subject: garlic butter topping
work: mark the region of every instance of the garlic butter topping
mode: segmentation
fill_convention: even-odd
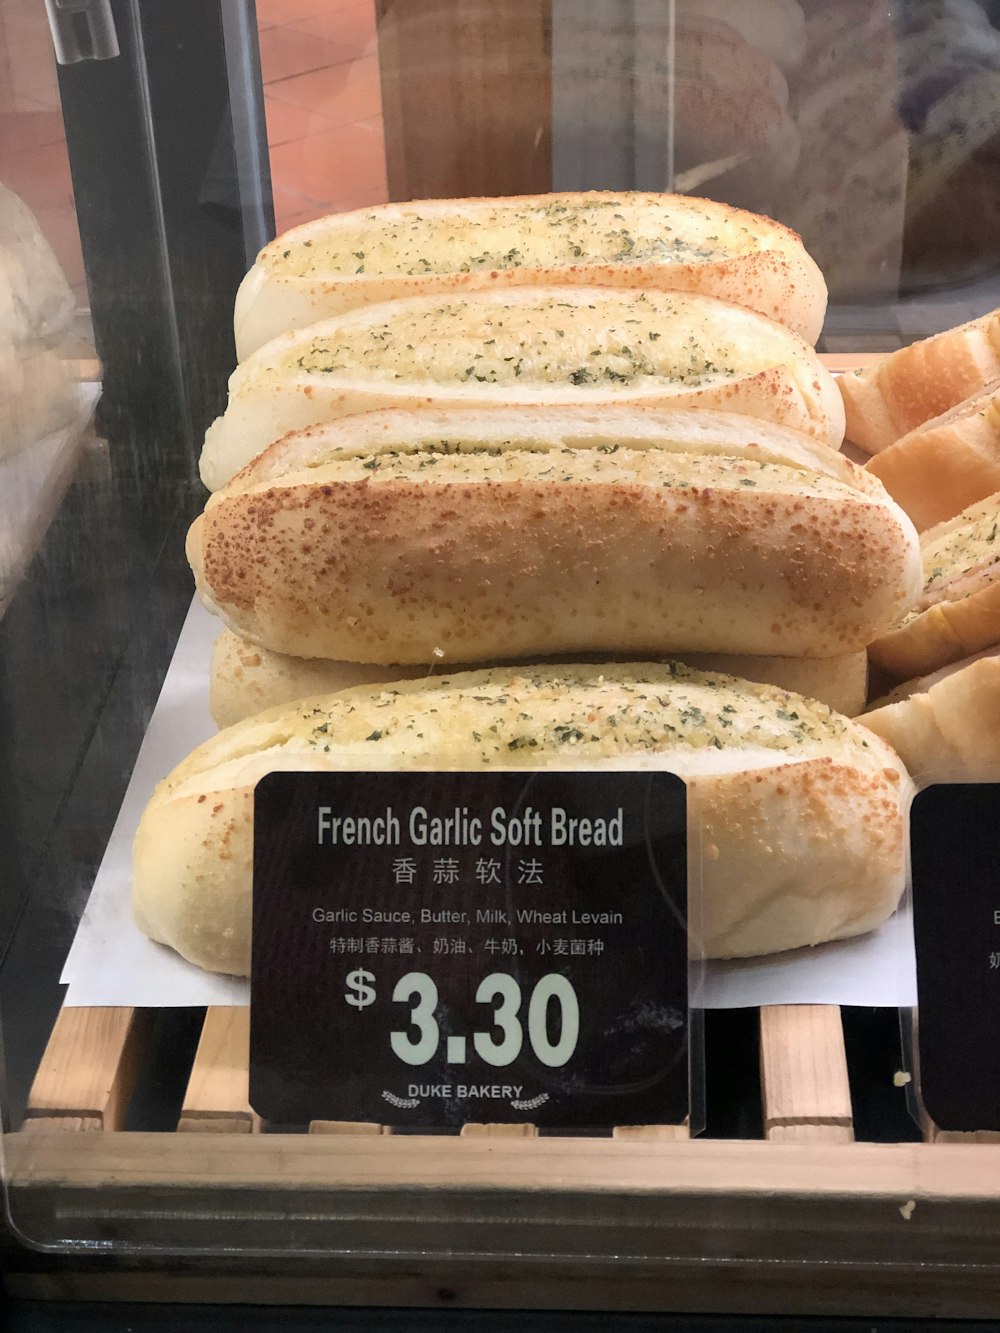
[[[922,553],[926,582],[926,591],[934,590],[955,576],[967,573],[976,568],[1000,563],[1000,497],[995,496],[966,510],[955,519],[931,531],[922,543]]]
[[[825,756],[881,770],[886,759],[866,730],[821,704],[781,690],[669,662],[661,664],[582,666],[487,670],[385,687],[362,687],[261,715],[221,734],[172,775],[174,785],[202,787],[200,778],[230,776],[249,760],[263,770],[301,761],[307,766],[392,767],[544,767],[549,764],[591,763],[657,751],[678,752],[681,756],[722,750],[747,752],[757,762],[765,752],[784,762]]]
[[[438,485],[468,482],[485,484],[525,481],[639,485],[666,488],[761,490],[773,494],[821,496],[862,501],[862,495],[850,484],[797,467],[755,460],[752,456],[723,457],[653,448],[636,449],[611,443],[593,447],[527,447],[506,441],[490,448],[457,440],[441,440],[403,451],[385,449],[365,455],[328,457],[282,476],[281,484],[367,481],[385,483],[416,480]],[[483,467],[484,457],[490,460],[488,472]]]
[[[302,277],[333,271],[349,274],[373,272],[417,276],[429,273],[464,273],[525,267],[553,268],[598,263],[628,264],[703,263],[762,248],[760,238],[733,212],[700,200],[657,206],[657,196],[584,195],[531,201],[499,200],[487,211],[471,212],[466,209],[430,204],[353,213],[351,220],[322,233],[299,239],[294,231],[272,247],[269,255],[288,273]]]
[[[335,378],[343,371],[351,381],[379,380],[500,385],[552,384],[587,390],[665,384],[690,386],[734,376],[733,345],[735,329],[744,322],[749,326],[741,353],[741,375],[782,362],[788,355],[788,333],[733,307],[701,303],[681,294],[646,292],[639,295],[594,289],[535,289],[523,289],[499,305],[486,292],[451,301],[427,298],[387,304],[328,325],[317,325],[308,340],[300,339],[286,352],[281,365],[288,372]]]

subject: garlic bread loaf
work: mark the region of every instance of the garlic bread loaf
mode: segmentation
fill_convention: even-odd
[[[964,510],[958,516],[923,533],[920,539],[925,588],[915,606],[892,629],[869,646],[870,661],[899,680],[922,676],[1000,642],[1000,492]]]
[[[968,659],[901,686],[876,702],[858,719],[894,748],[914,778],[941,781],[1000,781],[1000,647],[993,647]]]
[[[870,454],[879,453],[908,433],[960,403],[1000,376],[1000,310],[993,310],[979,318],[907,346],[862,369],[842,374],[837,381],[845,403],[847,438]]]
[[[141,820],[134,844],[133,908],[142,931],[208,970],[245,975],[250,959],[253,786],[274,771],[372,770],[473,770],[481,768],[665,768],[688,779],[691,861],[701,869],[701,889],[690,918],[702,926],[694,949],[712,957],[744,956],[790,949],[865,932],[887,919],[905,884],[903,809],[910,783],[893,750],[858,724],[788,693],[678,666],[638,664],[490,670],[385,686],[367,686],[269,711],[227,730],[197,749],[158,787]]]
[[[234,631],[263,646],[293,656],[376,663],[481,662],[583,652],[662,656],[695,651],[833,658],[862,649],[909,608],[921,589],[917,533],[875,479],[817,441],[751,418],[702,411],[578,408],[392,411],[352,418],[281,440],[215,494],[189,533],[188,554],[202,598]]]
[[[398,298],[530,285],[572,284],[703,292],[755,310],[784,324],[815,345],[826,309],[826,288],[821,273],[794,232],[769,219],[710,200],[670,194],[589,192],[501,198],[430,200],[387,204],[321,218],[288,231],[264,248],[238,290],[234,318],[238,358],[243,360],[275,336],[357,308]]]
[[[921,425],[870,459],[867,467],[922,530],[950,519],[966,507],[1000,490],[1000,379],[996,379],[957,406]]]
[[[214,645],[210,673],[210,711],[219,728],[230,726],[262,711],[314,695],[332,693],[359,685],[391,682],[398,679],[413,679],[465,669],[464,665],[449,663],[446,668],[438,658],[425,665],[376,665],[321,659],[304,659],[273,652],[224,629]],[[852,717],[865,707],[867,679],[867,653],[863,651],[828,659],[799,659],[729,654],[686,654],[680,660],[688,666],[776,686],[828,705],[836,711]]]
[[[291,431],[375,408],[435,406],[503,408],[520,405],[607,407],[613,403],[658,406],[695,406],[739,412],[800,430],[837,448],[843,437],[843,407],[833,379],[809,346],[789,330],[763,316],[706,296],[658,291],[624,292],[607,288],[549,286],[405,299],[357,310],[272,340],[237,368],[230,380],[228,409],[208,430],[201,460],[201,477],[210,490],[218,489],[258,453]]]

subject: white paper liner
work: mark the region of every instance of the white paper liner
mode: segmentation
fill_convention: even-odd
[[[168,1007],[247,1004],[250,996],[248,981],[207,973],[142,935],[132,921],[130,905],[130,861],[132,840],[143,810],[156,783],[201,742],[216,733],[209,711],[209,661],[220,624],[196,600],[188,613],[117,820],[61,979],[70,986],[65,1005]],[[916,992],[912,921],[904,907],[886,925],[864,937],[762,958],[712,963],[691,970],[692,1003],[706,1009],[798,1003],[893,1007],[915,1004]]]

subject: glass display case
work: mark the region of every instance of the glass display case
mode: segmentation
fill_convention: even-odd
[[[1000,1017],[1000,891],[992,851],[1000,620],[991,606],[1000,481],[1000,11],[997,0],[659,0],[4,0],[0,23],[0,973],[5,1280],[13,1295],[100,1299],[992,1317],[1000,1278],[1000,1062],[960,1038]],[[917,788],[972,783],[984,801],[940,820],[964,836],[909,849],[908,815]],[[950,1119],[920,1093],[954,1030],[954,1083],[982,1086]],[[976,605],[969,630],[938,628],[961,597]]]

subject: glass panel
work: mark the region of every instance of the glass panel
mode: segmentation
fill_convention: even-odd
[[[994,1273],[996,1147],[979,1143],[957,1171],[935,1150],[908,1114],[894,997],[897,965],[907,968],[905,903],[870,971],[878,988],[840,998],[848,946],[833,930],[715,960],[726,998],[694,1020],[705,1028],[705,1126],[624,1125],[599,1137],[499,1133],[484,1117],[462,1136],[386,1134],[380,1124],[318,1121],[273,1133],[248,1104],[247,978],[200,968],[139,933],[130,910],[132,836],[158,781],[214,732],[209,662],[243,708],[436,671],[436,661],[350,661],[227,634],[195,594],[184,539],[207,503],[198,458],[238,360],[232,318],[242,277],[271,235],[356,209],[366,236],[388,201],[534,195],[553,191],[674,192],[761,212],[801,232],[831,295],[818,350],[843,357],[892,349],[1000,306],[1000,7],[995,0],[916,0],[903,6],[848,0],[663,0],[179,0],[47,5],[67,63],[57,66],[43,6],[7,0],[0,16],[0,584],[0,828],[6,873],[0,893],[0,1005],[7,1198],[15,1230],[32,1245],[137,1252],[329,1255],[559,1269],[562,1292],[600,1266],[689,1276],[687,1308],[709,1308],[720,1265],[744,1262],[808,1288],[816,1271],[879,1273]],[[633,570],[647,473],[623,502],[571,528],[584,553],[551,564],[578,579],[595,570],[595,625],[641,596],[650,620],[665,601],[647,563]],[[806,917],[817,873],[787,885],[784,866],[814,834],[803,800],[797,817],[755,839],[750,861],[769,863],[786,899],[779,930]],[[309,587],[303,622],[355,629],[371,605],[324,613],[378,542],[358,525],[343,575]],[[276,391],[235,432],[248,457],[309,417],[325,391],[310,381],[296,398],[302,419],[283,420]],[[568,364],[561,389],[612,385],[603,413],[631,404],[634,354],[624,338],[599,374]],[[188,884],[196,909],[232,871],[248,903],[250,829],[245,814],[209,874]],[[543,656],[553,615],[535,616],[540,644],[509,650],[519,613],[513,551],[493,580],[511,579],[500,639],[475,662]],[[821,500],[856,475],[811,440],[781,466],[795,496],[806,458]],[[524,256],[510,248],[454,260],[456,287],[503,286]],[[871,631],[836,681],[839,711],[862,709]],[[672,453],[660,491],[724,492],[730,457],[696,487]],[[870,822],[852,815],[814,857],[848,864]],[[599,465],[563,477],[583,494],[622,463],[617,438],[590,449]],[[409,371],[383,375],[390,388],[468,335],[443,323],[435,344],[418,338]],[[712,557],[777,528],[767,511],[709,544]],[[689,699],[682,720],[705,752],[727,748]],[[604,584],[592,532],[619,539],[618,583]],[[461,540],[445,581],[463,590],[480,552]],[[783,702],[774,750],[798,744],[803,714]],[[633,236],[620,227],[615,277],[634,287]],[[796,562],[814,560],[831,525],[815,521],[815,543],[787,538]],[[367,496],[380,465],[377,448],[349,487]],[[699,371],[661,372],[672,386],[719,372],[707,353]],[[518,380],[530,334],[515,331],[508,378]],[[753,988],[780,972],[792,977],[786,1000]],[[832,649],[779,654],[807,673]],[[238,913],[203,926],[230,941],[241,931]],[[317,279],[301,300],[324,315],[329,290]],[[916,533],[900,520],[907,567],[916,579]],[[710,881],[722,839],[706,839],[700,870]],[[635,651],[667,659],[682,648],[659,640]],[[872,782],[905,782],[891,755]],[[177,880],[201,857],[206,839],[185,849]],[[684,508],[657,526],[657,541],[677,531]],[[728,596],[720,620],[736,622],[744,599]],[[184,845],[180,834],[162,839],[163,865]],[[513,225],[529,235],[530,204],[516,205]],[[595,738],[562,723],[558,743]],[[237,584],[247,562],[239,550],[226,567]],[[446,521],[479,512],[466,496]],[[533,743],[520,733],[505,740],[510,754]],[[747,677],[765,653],[741,651]],[[456,452],[437,439],[423,461]],[[489,379],[465,372],[462,395]],[[534,435],[516,460],[539,459]],[[88,46],[88,23],[111,25]],[[846,1286],[827,1308],[851,1308]],[[565,253],[548,267],[565,280]]]

